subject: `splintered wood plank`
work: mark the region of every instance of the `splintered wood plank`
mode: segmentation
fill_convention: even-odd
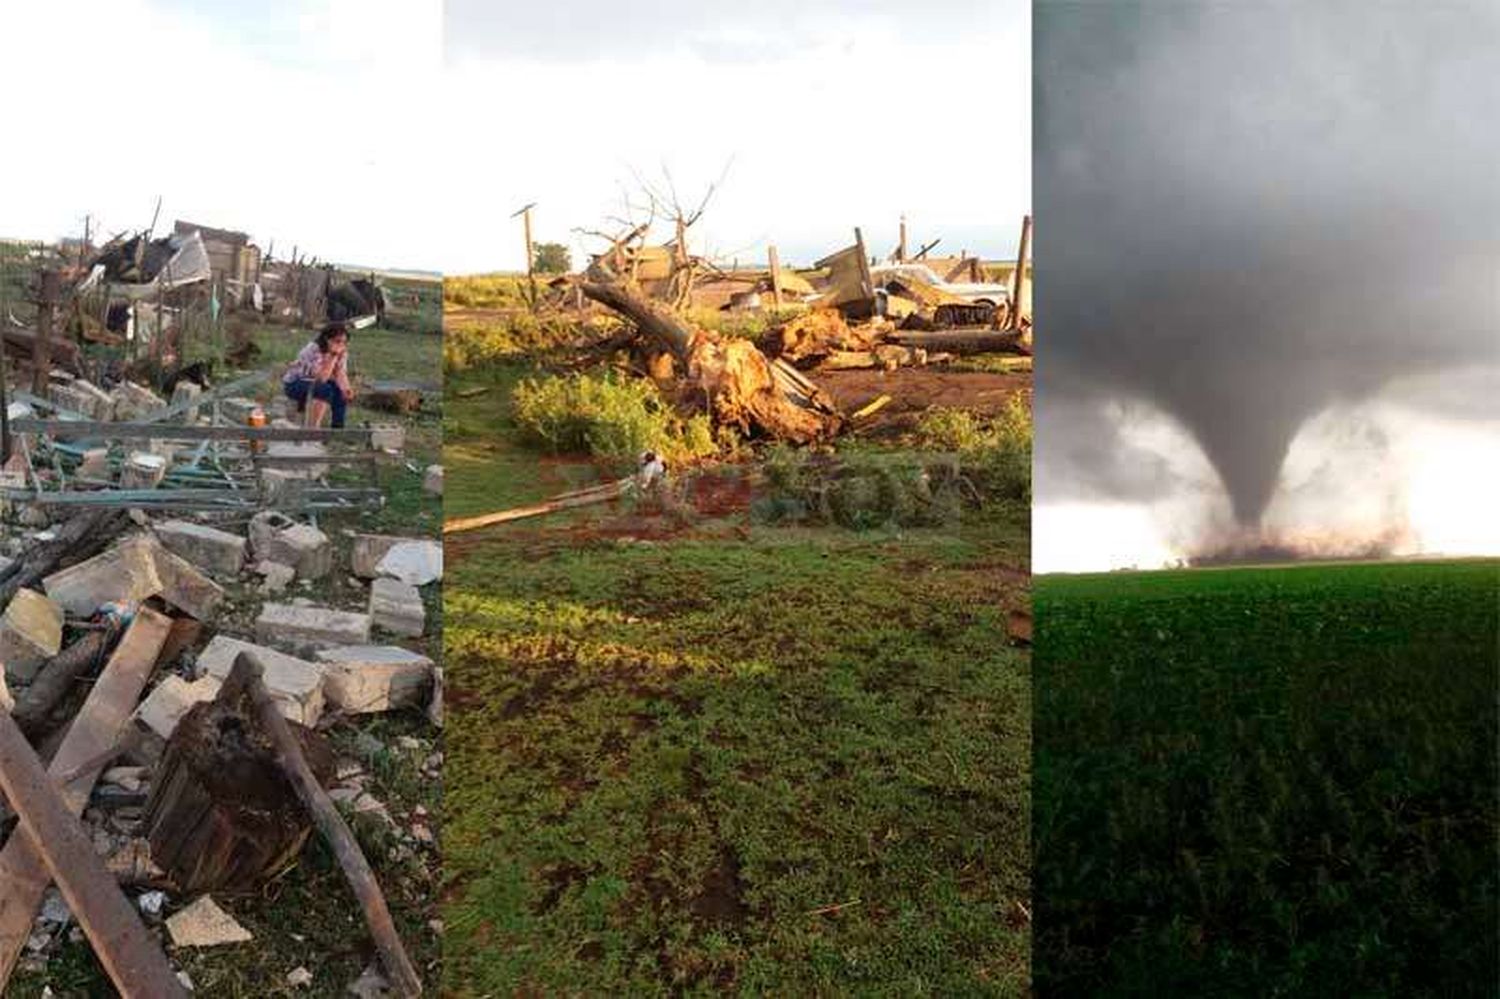
[[[47,770],[50,776],[66,775],[114,746],[137,705],[158,656],[171,631],[171,619],[142,606],[115,649],[63,739]],[[13,833],[0,851],[0,994],[3,990],[26,943],[51,877],[40,853],[24,827]],[[99,765],[71,779],[62,790],[63,803],[73,817],[81,815],[104,764]]]
[[[0,712],[0,789],[13,803],[21,821],[12,842],[45,843],[46,849],[36,854],[57,881],[63,898],[86,934],[100,962],[121,995],[129,999],[178,999],[186,994],[162,951],[151,939],[135,911],[96,853],[71,804],[67,801],[12,719]]]

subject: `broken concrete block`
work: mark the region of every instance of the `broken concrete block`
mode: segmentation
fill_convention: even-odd
[[[252,941],[252,934],[214,902],[211,896],[205,895],[189,906],[166,919],[166,927],[174,945],[178,947],[205,947]]]
[[[93,447],[84,451],[80,463],[75,471],[76,477],[104,480],[108,480],[110,477],[109,451],[107,447]]]
[[[64,612],[57,603],[37,591],[23,588],[16,592],[0,618],[0,661],[6,674],[19,683],[29,683],[42,665],[60,650]]]
[[[397,579],[412,586],[422,586],[441,578],[443,570],[443,549],[437,542],[429,540],[404,541],[391,547],[376,566],[377,574]]]
[[[161,591],[162,582],[158,573],[153,550],[156,546],[152,540],[142,537],[131,537],[108,551],[44,578],[43,586],[47,594],[68,612],[81,617],[90,617],[102,604],[114,602],[132,606]]]
[[[114,400],[110,395],[84,379],[76,379],[70,382],[50,385],[48,389],[48,399],[58,407],[97,421],[108,421],[113,418]]]
[[[252,551],[258,560],[276,562],[293,567],[301,579],[317,579],[327,575],[333,568],[333,552],[331,543],[324,533],[308,524],[301,524],[275,511],[268,511],[253,518],[250,525],[250,542]]]
[[[171,401],[173,405],[190,402],[199,398],[204,390],[198,384],[188,381],[179,381],[174,388]],[[199,414],[199,405],[195,402],[184,410],[184,422],[190,423],[196,420]]]
[[[260,641],[294,649],[313,649],[330,646],[368,644],[372,617],[368,615],[322,607],[269,603],[264,605],[255,625],[256,636]]]
[[[423,485],[424,491],[432,495],[439,496],[443,495],[443,467],[439,465],[429,465],[425,471]]]
[[[324,704],[324,679],[322,670],[318,665],[273,649],[221,634],[216,636],[198,657],[197,666],[203,676],[220,683],[227,678],[237,655],[244,650],[253,653],[263,666],[263,681],[285,718],[311,728],[321,716]]]
[[[246,538],[205,525],[182,520],[172,520],[155,525],[155,534],[166,549],[210,573],[223,578],[232,578],[238,575],[243,567],[248,542]]]
[[[168,404],[148,388],[126,381],[116,386],[111,394],[114,408],[114,419],[121,421],[134,421],[154,413]]]
[[[133,718],[165,740],[169,739],[183,716],[196,704],[213,700],[219,691],[221,679],[206,675],[190,683],[176,674],[168,674],[137,707]]]
[[[146,451],[131,452],[122,466],[119,483],[121,489],[153,489],[165,478],[169,463],[166,457]]]
[[[325,694],[329,702],[350,713],[381,712],[408,706],[421,705],[432,675],[434,664],[430,657],[396,646],[358,645],[318,650],[314,658],[324,666]]]
[[[256,564],[255,571],[264,578],[258,590],[263,596],[283,592],[295,578],[295,571],[292,567],[268,560],[264,560]]]
[[[420,637],[425,631],[425,610],[420,593],[416,587],[389,577],[382,577],[373,582],[371,588],[368,619],[375,626],[395,634],[410,637]]]
[[[320,530],[309,524],[298,524],[277,534],[268,546],[265,559],[294,567],[298,578],[313,580],[326,576],[333,569],[333,549],[329,538]]]
[[[220,400],[220,411],[224,418],[234,423],[243,424],[248,424],[252,413],[261,407],[255,400],[242,397],[235,397]]]
[[[372,449],[399,452],[404,449],[405,429],[402,424],[378,424],[371,427],[370,445]]]
[[[266,452],[269,458],[283,457],[311,459],[327,457],[328,452],[327,447],[318,441],[294,442],[278,441],[269,443]],[[293,478],[304,479],[318,479],[327,474],[328,465],[323,463],[299,463],[278,469]]]
[[[379,575],[377,568],[380,561],[392,547],[403,542],[425,540],[398,536],[371,534],[354,534],[350,557],[351,571],[355,576],[366,579],[372,579]]]
[[[153,554],[156,563],[157,575],[161,582],[160,595],[169,603],[201,621],[211,620],[225,594],[221,587],[183,558],[170,552],[159,544],[155,544]]]
[[[248,536],[251,554],[257,559],[267,558],[266,549],[277,533],[297,525],[297,521],[283,513],[273,510],[267,510],[256,514],[249,523]]]

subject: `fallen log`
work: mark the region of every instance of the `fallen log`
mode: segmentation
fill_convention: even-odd
[[[154,944],[112,875],[107,872],[70,804],[60,793],[14,722],[0,711],[0,787],[18,814],[21,822],[9,845],[21,842],[36,858],[45,878],[55,880],[70,911],[78,921],[111,981],[125,999],[176,999],[187,995],[162,951]],[[8,976],[13,957],[0,976],[0,983]],[[28,914],[25,928],[32,926]]]
[[[1021,354],[1030,353],[1021,333],[990,330],[979,330],[896,331],[887,336],[890,342],[909,347],[916,347],[959,354],[1000,353]]]
[[[90,632],[44,663],[32,683],[17,702],[13,714],[16,723],[29,738],[35,739],[45,732],[50,714],[81,677],[90,672],[108,647],[113,634],[103,630]]]
[[[120,731],[128,722],[170,630],[170,619],[148,608],[141,608],[101,673],[50,762],[47,770],[54,776],[71,772],[80,762],[91,760],[118,743]],[[52,876],[36,841],[26,836],[13,836],[0,851],[0,995],[24,947]],[[99,773],[97,769],[82,774],[62,788],[62,805],[75,817],[82,813]]]
[[[225,684],[233,697],[236,690],[245,690],[256,708],[262,728],[269,735],[279,763],[314,822],[333,851],[363,911],[366,922],[387,975],[397,995],[415,997],[421,994],[422,982],[405,951],[380,888],[354,836],[307,763],[300,744],[262,680],[262,667],[251,652],[238,653]]]
[[[31,586],[53,572],[64,559],[71,557],[82,559],[95,554],[113,541],[128,520],[128,514],[122,510],[97,510],[74,516],[57,528],[53,539],[40,544],[24,554],[0,581],[0,605],[8,603],[19,589]]]

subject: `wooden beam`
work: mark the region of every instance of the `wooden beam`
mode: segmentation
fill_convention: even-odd
[[[140,919],[97,854],[90,839],[43,768],[42,764],[10,716],[0,711],[0,786],[21,819],[13,840],[34,849],[46,873],[56,879],[63,898],[84,931],[111,981],[125,999],[179,999],[187,994],[162,951],[152,941]],[[32,916],[27,917],[25,932],[30,930]],[[46,844],[39,850],[33,844]]]
[[[358,428],[331,429],[299,427],[295,428],[126,423],[88,420],[49,420],[27,418],[11,421],[11,432],[43,434],[59,439],[96,438],[117,440],[157,439],[177,441],[198,440],[287,441],[330,441],[369,442],[373,430]]]
[[[128,723],[172,626],[168,617],[142,606],[99,676],[47,768],[52,775],[66,774],[80,763],[92,759],[118,742],[121,729]],[[0,993],[26,943],[48,884],[55,878],[37,843],[53,846],[47,836],[13,835],[0,852]],[[61,808],[75,818],[81,815],[100,772],[96,770],[81,775],[62,788]],[[14,721],[7,716],[6,723],[14,728]],[[13,807],[21,804],[12,797]]]
[[[359,902],[385,972],[398,996],[415,997],[422,993],[422,983],[403,946],[378,883],[351,830],[308,765],[299,742],[262,679],[262,666],[251,652],[239,652],[224,685],[226,689],[245,688],[256,708],[261,726],[269,736],[280,764],[305,808],[331,848]]]
[[[631,479],[621,479],[584,492],[565,496],[541,503],[465,518],[458,518],[444,521],[442,534],[458,533],[516,520],[524,519],[571,508],[593,505],[609,501],[622,495]]]

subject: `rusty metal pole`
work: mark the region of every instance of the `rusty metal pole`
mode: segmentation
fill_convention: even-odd
[[[136,913],[102,863],[80,823],[68,813],[55,784],[48,777],[36,755],[9,714],[0,711],[0,788],[20,818],[19,834],[28,837],[37,848],[47,868],[114,985],[125,999],[185,999],[187,994],[161,950],[152,941]]]
[[[37,336],[33,361],[33,394],[45,398],[50,379],[51,357],[51,339],[55,310],[60,287],[60,275],[55,269],[47,268],[39,273],[37,304]]]

